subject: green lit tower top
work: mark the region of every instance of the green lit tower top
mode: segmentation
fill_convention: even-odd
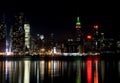
[[[81,28],[81,23],[79,19],[79,17],[77,17],[76,28]]]
[[[76,27],[76,41],[81,41],[82,40],[82,36],[81,23],[79,18],[80,18],[78,15],[77,19],[75,29]]]

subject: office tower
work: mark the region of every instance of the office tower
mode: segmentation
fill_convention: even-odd
[[[0,52],[6,52],[6,29],[5,16],[3,15],[0,20]]]
[[[103,49],[105,46],[105,41],[104,43],[105,40],[104,33],[101,33],[100,42],[100,49]]]
[[[76,42],[78,47],[77,48],[78,52],[83,52],[83,33],[82,32],[80,19],[81,18],[77,17],[76,26],[75,25],[76,32],[75,36],[76,40],[75,39]]]
[[[77,41],[81,42],[82,41],[82,37],[81,24],[78,16],[77,19],[77,20],[75,28],[76,28],[76,41]]]
[[[12,25],[10,35],[11,33],[11,51],[14,52],[23,52],[24,51],[25,43],[24,45],[25,41],[25,36],[24,23],[24,14],[23,13],[19,13],[19,14],[14,16],[13,24]]]
[[[28,50],[30,47],[30,24],[29,23],[25,23],[24,25],[25,35],[25,46]]]
[[[79,17],[77,17],[77,20],[75,25],[75,29],[73,30],[75,30],[75,34],[74,35],[70,35],[69,39],[68,37],[66,44],[65,42],[66,50],[67,52],[72,53],[82,53],[83,51],[83,41],[82,34],[81,25]]]
[[[98,24],[95,24],[93,27],[93,50],[97,51],[100,50],[100,39],[99,28]]]

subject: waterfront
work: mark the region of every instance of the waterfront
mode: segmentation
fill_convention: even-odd
[[[7,59],[7,58],[3,60],[0,60],[0,83],[63,83],[61,82],[70,83],[114,83],[112,82],[119,83],[120,81],[120,59],[116,58],[112,59],[114,58],[107,57],[105,58],[97,57],[89,57],[84,59],[81,57],[78,58],[72,57],[73,59],[70,58],[70,57],[62,59],[43,59],[36,59],[38,58],[31,59],[30,57],[26,57],[26,58]]]

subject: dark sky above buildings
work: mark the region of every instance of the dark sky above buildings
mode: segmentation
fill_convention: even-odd
[[[94,23],[98,23],[100,26],[101,31],[104,32],[110,36],[111,37],[114,35],[120,35],[119,30],[119,6],[118,8],[119,4],[118,5],[114,3],[109,1],[109,3],[107,2],[103,2],[97,1],[93,3],[89,1],[90,2],[80,2],[80,0],[71,0],[67,1],[63,0],[25,0],[3,0],[1,1],[0,2],[0,13],[1,13],[5,12],[8,17],[9,17],[15,14],[13,13],[19,12],[23,12],[30,23],[32,32],[34,35],[38,33],[41,34],[45,34],[54,33],[58,35],[63,35],[67,33],[72,32],[75,28],[76,17],[79,16],[80,16],[81,25],[84,30],[84,31],[88,32],[91,30]]]

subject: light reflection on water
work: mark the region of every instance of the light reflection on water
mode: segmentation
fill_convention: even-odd
[[[30,79],[30,61],[24,61],[24,82],[22,83],[29,83]],[[21,80],[20,78],[19,80]]]
[[[107,83],[120,82],[120,61],[118,60],[111,60],[89,59],[84,60],[80,59],[75,60],[75,59],[73,60],[15,60],[4,60],[0,61],[0,83],[60,83],[64,82],[69,83]]]

